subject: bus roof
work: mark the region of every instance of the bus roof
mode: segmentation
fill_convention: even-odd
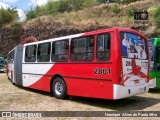
[[[103,29],[101,30],[93,31],[82,33],[71,35],[61,37],[48,39],[47,40],[37,41],[39,42],[28,43],[24,44],[24,46],[37,44],[42,43],[55,41],[60,40],[71,39],[77,37],[88,35],[91,35],[101,33],[115,31],[115,30],[120,31],[125,31],[132,32],[141,36],[145,38],[147,38],[145,36],[138,32],[134,30],[129,28],[117,27],[113,27],[111,28]]]

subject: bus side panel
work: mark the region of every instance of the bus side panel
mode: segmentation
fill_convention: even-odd
[[[108,70],[109,68],[111,71],[112,67],[111,64],[102,64],[104,63],[98,64],[94,64],[95,63],[91,64],[71,64],[69,68],[70,68],[69,73],[66,74],[66,75],[64,74],[68,89],[68,94],[71,95],[80,96],[91,97],[100,98],[111,99],[113,98],[112,79],[112,74],[107,72],[105,73],[107,74],[99,73],[95,73],[96,71],[96,69],[102,69],[104,68]],[[66,76],[67,74],[69,76]]]
[[[52,77],[55,74],[47,74],[48,70],[49,72],[51,68],[54,64],[37,64],[39,63],[32,64],[28,63],[24,63],[23,66],[23,86],[26,87],[27,87],[40,90],[46,91],[50,92],[50,81]]]
[[[32,83],[31,83],[26,87],[37,89],[39,89],[40,86],[44,88],[40,90],[49,91],[50,91],[50,85],[51,77],[56,74],[57,74],[61,75],[64,79],[66,83],[67,87],[67,94],[69,95],[82,96],[89,97],[102,98],[109,99],[113,99],[113,90],[112,75],[107,73],[106,71],[106,74],[95,74],[95,68],[102,68],[111,69],[112,64],[94,64],[96,63],[91,64],[83,63],[84,64],[79,63],[78,65],[78,63],[72,64],[74,63],[67,64],[55,63],[51,69],[42,77],[41,78],[36,80],[36,82]]]
[[[47,76],[43,76],[37,75],[39,76],[31,76],[31,79],[29,80],[33,81],[31,82],[36,81],[35,83],[29,86],[29,88],[40,90],[48,92],[50,92],[50,83],[51,77]]]
[[[14,81],[17,85],[21,85],[22,87],[22,60],[23,56],[22,58],[23,54],[23,46],[17,46],[15,50],[15,54],[14,65]]]
[[[68,92],[67,90],[68,95],[79,96],[90,97],[95,98],[112,99],[113,99],[113,90],[112,92],[113,86],[112,81],[108,81],[96,80],[91,80],[85,79],[81,80],[74,78],[65,78],[67,84],[68,90],[67,88]]]

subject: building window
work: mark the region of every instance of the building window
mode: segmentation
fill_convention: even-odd
[[[39,44],[38,47],[37,58],[37,62],[49,62],[50,60],[50,55],[51,43],[41,43],[43,44]]]
[[[94,36],[88,36],[86,37],[81,37],[73,39],[72,38],[71,45],[71,60],[74,61],[89,61],[93,60],[94,54],[93,56],[94,52]]]
[[[97,40],[97,48],[96,52],[97,50],[97,55],[96,56],[97,60],[109,60],[110,56],[110,47],[111,35],[108,33],[104,34],[98,35]]]
[[[36,60],[36,45],[29,45],[31,46],[26,46],[25,53],[25,62],[35,62]]]
[[[68,59],[68,51],[69,41],[68,40],[65,40],[61,41],[57,41],[52,43],[52,58],[51,58],[53,62],[56,61],[60,61],[61,62],[69,60]]]

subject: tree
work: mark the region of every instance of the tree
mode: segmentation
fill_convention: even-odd
[[[112,0],[98,0],[96,1],[100,4],[104,4],[111,1]]]
[[[27,13],[26,15],[27,19],[28,20],[32,20],[30,19],[36,18],[36,16],[35,11],[31,8]]]
[[[92,7],[98,5],[98,2],[95,0],[85,0],[83,4],[83,7]]]
[[[0,27],[2,27],[7,24],[9,24],[17,20],[18,16],[17,10],[15,8],[11,8],[5,9],[1,8],[0,11]]]
[[[48,1],[48,2],[44,7],[45,10],[47,14],[53,14],[59,11],[60,3],[59,1]]]

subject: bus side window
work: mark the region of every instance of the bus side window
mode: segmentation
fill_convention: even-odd
[[[43,44],[39,44],[38,47],[37,58],[37,62],[49,62],[50,60],[50,55],[51,43],[41,43]]]
[[[52,57],[51,58],[53,62],[59,62],[57,61],[63,62],[68,60],[68,51],[69,41],[67,40],[63,40],[61,41],[57,41],[52,43]]]
[[[7,59],[8,63],[13,63],[14,59],[14,49],[10,54],[9,52]]]
[[[97,55],[96,56],[97,60],[109,60],[110,56],[110,40],[111,42],[110,38],[111,40],[111,35],[109,33],[105,33],[105,34],[98,35],[97,40],[97,45],[96,49],[97,47],[96,51]]]
[[[26,46],[25,55],[25,62],[35,62],[36,60],[36,47],[38,46],[34,45],[29,45],[31,46]]]
[[[93,54],[94,50],[94,36],[89,36],[85,37],[81,37],[72,39],[71,44],[71,60],[74,61],[89,61],[93,60],[94,52]]]

